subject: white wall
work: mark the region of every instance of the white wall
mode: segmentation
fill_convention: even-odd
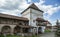
[[[47,24],[47,26],[53,26],[51,24]]]
[[[22,16],[23,17],[30,19],[30,9],[29,9],[23,13]]]
[[[31,9],[30,15],[31,13],[30,18],[31,24],[32,26],[36,26],[36,19],[39,18],[43,18],[43,13],[37,10],[33,9]],[[35,20],[35,22],[32,21]]]
[[[43,12],[41,12],[37,10],[29,8],[29,9],[22,14],[22,17],[28,18],[29,20],[29,25],[36,27],[37,27],[36,23],[36,19],[39,18],[43,18]],[[44,32],[44,27],[42,27],[42,31]],[[34,21],[33,22],[33,20],[34,20]],[[33,32],[34,32],[34,31],[33,30]]]
[[[29,25],[34,26],[36,26],[36,18],[43,18],[43,12],[41,12],[37,10],[29,8],[29,9],[22,14],[22,17],[28,18],[29,20]],[[35,22],[32,21],[35,20]]]
[[[26,10],[22,15],[22,17],[28,18],[29,20],[29,25],[31,25],[30,22],[31,24],[30,20],[31,22],[30,17],[30,9]]]
[[[32,10],[33,18],[34,16],[38,17],[43,18],[43,12],[41,12],[37,10],[31,9]]]

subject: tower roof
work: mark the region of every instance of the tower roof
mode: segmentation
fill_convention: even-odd
[[[24,10],[21,14],[23,13],[30,8],[37,10],[41,12],[44,12],[38,8],[33,2],[28,8]]]

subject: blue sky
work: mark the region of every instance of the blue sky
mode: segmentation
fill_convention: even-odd
[[[56,21],[58,18],[60,22],[60,0],[0,0],[0,13],[8,14],[17,16],[21,16],[21,14],[20,13],[28,7],[31,3],[35,3],[36,6],[40,9],[44,11],[44,19],[49,20],[54,26]]]
[[[57,4],[60,5],[60,0],[45,0],[47,1],[43,4],[48,5],[53,5]]]
[[[52,15],[50,15],[47,13],[44,14],[44,17],[46,19],[45,17],[49,17],[47,18],[52,24],[56,24],[55,23],[58,18],[60,22],[60,9],[58,9],[58,10],[52,13]],[[43,0],[46,2],[42,3],[47,6],[50,5],[52,5],[54,7],[52,8],[60,6],[60,0]],[[27,2],[28,4],[33,3],[39,3],[41,1],[39,0],[31,0],[30,2],[27,0]]]

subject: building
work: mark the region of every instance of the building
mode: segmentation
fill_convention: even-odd
[[[56,32],[58,27],[59,29],[60,27],[60,23],[58,19],[56,22],[56,24],[57,25],[53,26],[52,30]]]
[[[46,30],[48,30],[52,31],[52,24],[48,21],[46,21]]]
[[[34,34],[40,32],[44,32],[44,31],[46,27],[46,20],[43,19],[43,13],[45,13],[41,10],[33,3],[34,4],[32,4],[26,9],[22,12],[21,11],[22,16],[21,17],[9,15],[0,13],[0,33],[3,34],[14,34],[27,33],[33,33]]]

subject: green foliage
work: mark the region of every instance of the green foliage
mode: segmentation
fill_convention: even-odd
[[[22,37],[22,36],[14,35],[6,35],[6,37]],[[24,36],[25,37],[39,37],[37,35],[33,35],[31,36]],[[5,37],[2,35],[0,35],[0,37]]]
[[[2,35],[0,35],[0,37],[5,37]]]
[[[45,32],[51,32],[51,30],[47,29],[49,30],[45,30]]]
[[[12,35],[6,35],[6,37],[21,37],[23,36]],[[4,37],[4,35],[0,35],[0,37]]]

